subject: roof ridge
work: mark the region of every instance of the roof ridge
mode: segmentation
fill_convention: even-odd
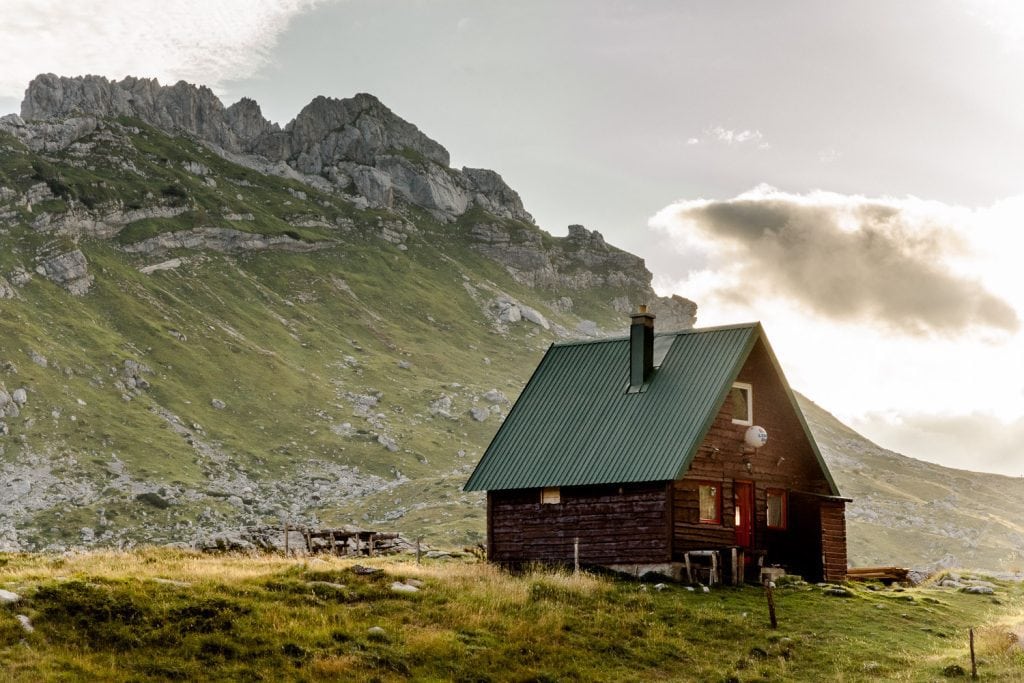
[[[687,335],[736,329],[753,328],[760,325],[760,321],[750,321],[750,322],[727,324],[698,328],[690,328],[672,331],[655,332],[656,337]],[[630,339],[629,335],[613,336],[594,339],[577,339],[555,342],[551,343],[551,347],[563,347],[625,341]]]

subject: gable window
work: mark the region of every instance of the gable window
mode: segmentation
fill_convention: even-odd
[[[721,484],[706,482],[698,484],[699,510],[699,523],[721,524]]]
[[[769,488],[766,493],[767,509],[767,526],[771,529],[785,529],[787,525],[787,500],[786,491],[782,489],[775,489]]]
[[[556,487],[546,487],[541,489],[541,504],[560,504],[560,488]]]
[[[753,424],[752,410],[752,385],[748,383],[737,382],[732,385],[729,393],[728,402],[732,417],[732,423],[741,425],[750,426]]]

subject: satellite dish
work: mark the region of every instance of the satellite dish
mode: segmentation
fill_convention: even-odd
[[[768,437],[767,431],[762,426],[753,425],[746,430],[744,440],[746,444],[755,448],[759,448],[763,446],[767,443]]]

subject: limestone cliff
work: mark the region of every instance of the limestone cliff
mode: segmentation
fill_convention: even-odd
[[[518,195],[493,171],[475,169],[451,170],[448,150],[396,115],[372,95],[360,94],[348,99],[317,97],[282,129],[264,118],[258,104],[247,97],[226,108],[209,88],[181,82],[162,87],[156,79],[128,77],[118,82],[97,76],[67,78],[45,73],[30,82],[22,105],[21,118],[28,121],[74,119],[78,131],[88,131],[97,119],[130,116],[167,131],[185,132],[228,153],[257,155],[271,162],[284,162],[302,174],[326,178],[339,189],[364,197],[371,206],[390,209],[398,200],[425,209],[442,221],[451,221],[475,206],[499,216],[533,223]],[[57,139],[68,145],[76,138],[73,133]]]
[[[500,264],[519,283],[536,289],[581,291],[596,288],[610,291],[607,302],[620,313],[628,313],[640,303],[650,304],[663,329],[692,327],[697,305],[681,297],[661,298],[651,290],[652,276],[640,258],[607,244],[599,233],[574,224],[565,238],[554,238],[537,228],[517,193],[493,170],[469,168],[451,169],[449,151],[367,93],[344,99],[316,97],[283,129],[265,119],[258,104],[247,97],[226,108],[209,88],[183,82],[162,87],[157,80],[131,77],[116,82],[97,76],[67,78],[45,73],[32,81],[26,92],[21,115],[0,118],[0,131],[12,134],[31,149],[46,152],[67,151],[89,153],[88,137],[114,143],[126,132],[117,117],[135,118],[169,133],[190,135],[227,160],[267,174],[295,179],[361,206],[402,212],[407,207],[421,208],[443,223],[462,222],[474,249]],[[41,214],[33,219],[33,227],[42,232],[112,238],[128,225],[143,218],[169,218],[182,213],[189,202],[129,208],[115,202],[108,206],[74,206],[62,215]],[[183,244],[221,244],[206,237],[217,232],[212,226],[196,224],[194,230],[172,238],[155,238],[146,244],[164,249]],[[216,185],[203,162],[192,160],[182,163],[186,171]],[[244,244],[294,248],[292,244],[258,238]],[[555,306],[567,312],[573,308],[572,297],[560,297]],[[228,211],[218,218],[236,221],[238,212]],[[53,197],[24,197],[26,204]]]

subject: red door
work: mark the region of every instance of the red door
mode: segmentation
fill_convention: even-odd
[[[754,492],[752,482],[735,481],[734,486],[734,507],[735,545],[743,548],[752,548],[753,542]]]

